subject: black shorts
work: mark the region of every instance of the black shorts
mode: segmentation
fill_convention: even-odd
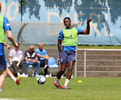
[[[0,56],[0,70],[6,70],[6,62],[4,54],[3,56]]]

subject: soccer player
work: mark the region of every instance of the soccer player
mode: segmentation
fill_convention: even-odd
[[[86,30],[82,30],[77,28],[72,28],[71,23],[71,19],[69,17],[65,17],[63,21],[65,26],[67,27],[65,28],[59,33],[58,42],[58,48],[59,54],[58,54],[60,58],[61,66],[61,70],[57,73],[57,77],[55,82],[54,83],[55,86],[60,89],[68,89],[67,86],[71,78],[71,76],[74,64],[76,60],[75,57],[76,52],[77,38],[78,34],[89,34],[90,32],[90,27],[89,23],[93,20],[89,19],[88,19],[87,23],[87,27]],[[65,83],[63,88],[60,86],[59,81],[66,68],[67,65],[65,64],[68,64],[68,72],[66,78]]]
[[[19,45],[15,43],[14,38],[11,32],[10,26],[7,19],[5,17],[1,16],[0,17],[0,93],[3,86],[7,73],[6,68],[6,64],[4,52],[4,47],[5,37],[5,33],[6,33],[8,38],[15,47],[16,47]],[[2,5],[0,2],[0,10],[1,12],[1,7]]]

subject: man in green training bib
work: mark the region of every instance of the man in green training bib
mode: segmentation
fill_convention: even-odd
[[[4,17],[0,15],[0,93],[2,88],[7,74],[9,74],[9,76],[12,76],[14,77],[11,77],[12,79],[16,81],[16,82],[18,86],[20,84],[17,79],[17,82],[16,79],[13,75],[10,71],[8,67],[7,65],[6,67],[6,62],[4,52],[4,45],[7,45],[7,42],[5,42],[5,33],[6,33],[8,38],[15,47],[18,47],[18,44],[15,43],[13,35],[12,36],[10,25],[7,19],[7,18]],[[0,1],[0,10],[1,12],[1,8],[2,4]]]
[[[76,61],[75,56],[76,52],[77,38],[78,34],[89,34],[90,32],[90,27],[89,23],[93,20],[89,19],[88,18],[87,24],[87,28],[86,30],[82,30],[77,28],[72,28],[71,23],[71,19],[69,17],[65,17],[63,21],[65,26],[66,26],[66,28],[62,30],[59,34],[58,41],[58,48],[59,54],[58,54],[60,61],[61,65],[61,69],[60,70],[57,74],[57,77],[55,82],[54,83],[55,86],[60,89],[68,89],[67,86],[71,77],[72,72],[74,64]],[[68,72],[66,78],[65,83],[63,88],[60,86],[59,81],[66,68],[67,64],[68,66]]]

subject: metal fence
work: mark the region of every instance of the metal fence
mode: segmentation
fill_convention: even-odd
[[[84,51],[84,77],[86,77],[86,59],[87,53],[86,55],[87,51],[121,51],[121,49],[76,49],[76,57],[75,70],[75,77],[77,77],[77,55],[78,57],[77,52],[80,50]]]

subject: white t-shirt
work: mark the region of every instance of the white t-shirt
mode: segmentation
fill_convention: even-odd
[[[19,61],[19,57],[23,57],[23,52],[20,50],[16,51],[15,49],[12,49],[9,54],[9,56],[13,57],[12,58],[12,61]]]

